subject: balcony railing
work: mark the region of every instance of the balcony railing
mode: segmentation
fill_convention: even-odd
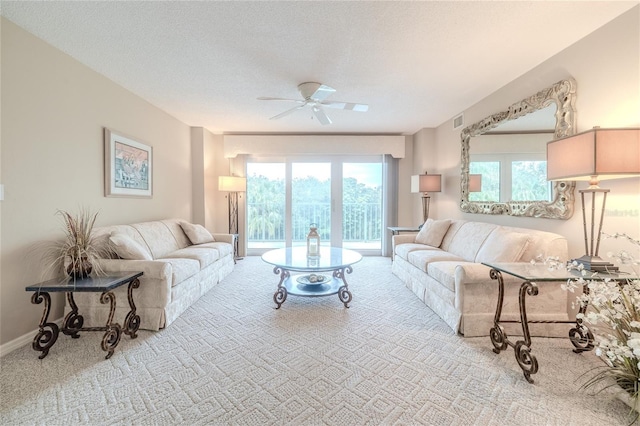
[[[342,224],[343,230],[343,242],[368,242],[381,241],[382,233],[382,213],[380,204],[374,203],[344,203],[343,208]],[[274,203],[248,203],[248,242],[277,242],[285,240],[285,205]],[[329,234],[331,227],[331,203],[296,203],[292,209],[292,241],[304,241],[309,231],[309,226],[312,222],[317,225],[321,240],[327,241],[331,238]]]

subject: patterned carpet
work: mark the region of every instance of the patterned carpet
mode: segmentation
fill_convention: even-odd
[[[141,331],[135,340],[124,337],[112,358],[106,361],[99,345],[102,333],[84,333],[77,341],[63,335],[42,362],[28,345],[0,359],[0,425],[107,425],[116,424],[169,425],[178,424],[201,425],[498,425],[506,424],[553,425],[629,424],[628,408],[606,394],[592,395],[579,389],[588,376],[582,374],[600,364],[592,353],[575,355],[568,339],[533,338],[533,351],[541,365],[533,386],[524,379],[511,351],[495,355],[488,337],[465,339],[456,335],[390,273],[390,258],[368,257],[356,265],[348,280],[354,297],[349,310],[336,297],[308,298],[290,296],[279,311],[274,309],[272,297],[277,281],[272,269],[258,257],[250,257],[237,263],[235,271],[182,315],[169,328],[159,332]]]

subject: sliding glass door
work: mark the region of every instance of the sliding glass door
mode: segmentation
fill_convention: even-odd
[[[248,240],[248,249],[278,248],[285,246],[286,239],[285,235],[286,205],[285,163],[275,162],[266,162],[262,163],[252,162],[247,164],[247,220],[246,229]]]
[[[342,247],[362,251],[381,251],[383,225],[382,192],[382,163],[360,162],[344,162],[342,166]]]
[[[329,158],[307,157],[292,157],[281,159],[248,158],[247,166],[247,254],[255,255],[272,248],[305,245],[310,224],[316,224],[322,245],[355,249],[368,254],[381,254],[383,222],[382,205],[382,161],[380,157],[359,158],[333,157]]]
[[[291,206],[292,246],[306,245],[306,239],[311,224],[315,224],[320,237],[321,245],[331,246],[332,202],[331,184],[332,170],[332,162],[292,162],[291,167]]]

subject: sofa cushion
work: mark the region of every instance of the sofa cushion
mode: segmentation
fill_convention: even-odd
[[[232,244],[227,243],[223,242],[212,242],[210,243],[201,244],[192,246],[189,248],[196,249],[207,249],[212,248],[216,249],[219,253],[219,257],[223,257],[228,255],[233,254],[233,248]]]
[[[491,232],[498,227],[498,225],[479,222],[466,222],[459,228],[454,237],[449,244],[447,251],[456,255],[467,261],[473,262],[475,259],[479,250]]]
[[[405,243],[399,245],[395,247],[395,255],[403,258],[408,260],[408,254],[415,250],[440,250],[440,249],[422,244],[416,243]]]
[[[208,243],[216,241],[214,238],[208,230],[201,225],[186,222],[182,222],[181,226],[183,230],[193,245]]]
[[[159,220],[154,222],[146,222],[134,224],[130,226],[136,229],[149,248],[154,259],[158,259],[163,257],[167,254],[184,247],[180,245],[180,244],[176,237],[167,225]]]
[[[451,221],[449,220],[439,220],[427,219],[414,240],[418,243],[425,244],[430,246],[437,247],[441,245],[443,238],[449,228]]]
[[[479,263],[488,262],[516,262],[520,260],[528,245],[529,241],[529,237],[527,234],[515,232],[498,227],[489,235],[481,247],[476,256],[475,261]]]
[[[196,274],[200,271],[200,265],[199,261],[191,259],[183,258],[163,258],[158,260],[170,263],[172,267],[172,280],[171,285],[172,287],[177,285]]]
[[[218,250],[214,248],[210,248],[206,250],[197,249],[193,246],[182,249],[178,250],[168,254],[167,257],[172,258],[192,259],[198,261],[200,265],[200,269],[203,269],[210,265],[220,258]]]
[[[461,262],[465,260],[453,254],[440,250],[416,250],[408,253],[408,262],[425,272],[427,271],[428,264],[432,262],[449,261],[456,261]]]
[[[122,233],[112,233],[109,238],[110,246],[113,250],[121,259],[134,260],[153,260],[151,255],[147,249],[127,235]]]

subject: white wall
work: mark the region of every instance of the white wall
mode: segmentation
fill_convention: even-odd
[[[594,126],[609,127],[640,127],[640,7],[633,9],[546,61],[475,105],[464,111],[465,127],[480,120],[565,78],[572,77],[577,81],[577,131],[586,131]],[[544,230],[560,233],[569,239],[571,258],[584,254],[584,244],[580,203],[576,202],[576,214],[567,221],[546,219],[483,215],[462,213],[459,208],[460,158],[460,129],[454,131],[450,120],[437,127],[433,148],[438,155],[438,171],[446,181],[444,192],[436,195],[437,206],[436,217],[441,218],[457,218]],[[607,202],[604,232],[626,232],[636,238],[640,238],[640,178],[603,181],[601,187],[611,189]],[[600,249],[601,256],[610,250],[616,250],[622,246],[607,239]],[[428,162],[428,149],[424,148],[420,155]],[[586,183],[580,181],[576,189],[586,189]],[[414,172],[418,172],[424,167],[415,167]]]
[[[192,163],[192,196],[193,222],[203,225],[213,233],[228,233],[228,204],[224,193],[218,192],[218,175],[229,175],[229,161],[223,157],[223,140],[222,135],[215,135],[201,127],[193,127],[191,131]]]
[[[59,218],[55,214],[57,209],[76,211],[83,206],[99,212],[98,225],[119,224],[173,217],[191,220],[192,202],[190,128],[174,118],[6,20],[2,18],[1,27],[2,92],[1,109],[1,181],[5,186],[5,200],[0,202],[1,217],[0,345],[37,328],[43,306],[30,304],[30,293],[25,292],[24,286],[40,281],[42,268],[40,263],[27,257],[33,243],[62,237]],[[153,199],[104,198],[103,167],[103,126],[137,138],[153,146],[154,162]],[[50,320],[61,318],[63,301],[57,294]]]

